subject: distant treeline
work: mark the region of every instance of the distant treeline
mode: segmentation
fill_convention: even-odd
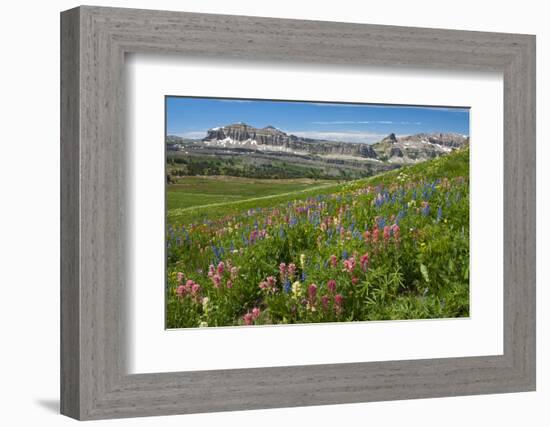
[[[291,179],[300,178],[340,180],[355,179],[372,175],[368,170],[357,172],[335,167],[318,168],[288,163],[283,161],[263,162],[248,162],[237,160],[231,158],[223,159],[190,157],[186,158],[178,157],[168,158],[168,174],[173,177],[188,176],[218,176],[220,175],[261,179]]]

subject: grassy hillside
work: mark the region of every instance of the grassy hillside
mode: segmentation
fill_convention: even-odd
[[[174,194],[168,197],[168,256],[167,327],[223,326],[228,325],[321,322],[469,316],[469,151],[464,149],[443,157],[376,176],[342,184],[319,182],[286,182],[286,189],[275,182],[240,183],[243,187],[223,181],[194,182],[195,190],[185,190],[182,201]]]

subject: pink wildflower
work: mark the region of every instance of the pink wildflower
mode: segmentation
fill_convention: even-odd
[[[316,298],[317,292],[317,285],[313,283],[309,285],[308,290],[308,294],[310,298],[312,301]]]
[[[182,282],[184,278],[184,274],[181,272],[177,272],[176,276],[177,278],[177,282],[180,283]]]
[[[222,275],[224,271],[225,267],[225,265],[223,261],[220,261],[217,267],[217,273],[220,275]]]
[[[213,276],[215,273],[215,269],[214,265],[211,264],[209,267],[208,276],[209,278],[213,277]]]
[[[369,242],[371,235],[370,231],[366,230],[368,231],[365,231],[363,235],[364,237],[365,242]]]
[[[335,305],[334,308],[337,314],[341,314],[341,313],[343,309],[344,297],[340,294],[336,294],[334,300]]]
[[[253,315],[249,312],[243,316],[243,320],[246,326],[247,325],[252,325],[253,321]]]
[[[344,267],[346,271],[350,274],[354,271],[356,264],[355,258],[353,257],[348,258],[350,259],[344,260]]]
[[[215,274],[212,278],[212,282],[213,282],[215,288],[219,288],[220,286],[221,280],[221,276],[219,274]]]
[[[367,253],[363,254],[360,259],[361,269],[364,271],[366,271],[368,267],[369,261],[369,254]]]
[[[400,228],[398,224],[394,224],[392,227],[393,236],[395,240],[395,241],[399,241],[400,237]]]
[[[176,290],[176,293],[178,297],[183,297],[185,295],[186,291],[185,286],[183,285],[179,285]]]
[[[338,263],[338,258],[334,254],[330,256],[330,263],[332,267],[336,267]]]
[[[276,278],[273,276],[268,276],[265,281],[260,282],[259,287],[261,288],[259,289],[275,292],[277,291],[276,286]]]
[[[186,281],[185,288],[186,292],[191,292],[194,281],[190,279]]]
[[[383,231],[383,238],[387,243],[390,237],[390,226],[384,226]]]
[[[331,280],[328,281],[327,286],[328,290],[331,292],[335,292],[336,290],[336,281],[331,279]]]
[[[374,228],[372,235],[372,241],[376,243],[379,239],[379,230],[378,228]]]
[[[328,308],[329,298],[327,295],[325,295],[321,297],[321,302],[323,310],[325,310],[325,312]]]
[[[252,318],[253,320],[257,320],[259,317],[261,312],[259,308],[255,307],[252,310]]]
[[[231,289],[233,286],[233,282],[231,280],[227,280],[227,281],[226,285],[227,289]]]
[[[287,267],[285,263],[280,263],[279,268],[280,276],[282,281],[285,277],[287,272]]]
[[[191,290],[192,293],[195,294],[199,293],[201,289],[200,285],[197,283],[193,283]]]
[[[268,285],[270,288],[274,288],[276,284],[276,278],[273,276],[268,276],[266,280]]]
[[[360,280],[356,277],[352,277],[351,281],[353,285],[357,285],[357,284],[359,281]]]

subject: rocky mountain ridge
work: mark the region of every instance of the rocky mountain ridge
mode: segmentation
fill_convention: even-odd
[[[353,159],[365,161],[405,164],[418,162],[446,154],[469,143],[468,136],[452,133],[423,133],[407,136],[399,137],[392,133],[375,144],[333,141],[307,138],[289,134],[272,126],[257,128],[244,123],[236,123],[229,125],[210,129],[203,139],[192,141],[180,139],[182,143],[178,143],[178,137],[171,135],[167,136],[167,143],[175,149],[180,149],[184,146],[188,149],[194,147],[202,149],[229,150],[247,150],[265,153],[282,153],[301,156],[314,156],[322,158],[339,159]]]
[[[407,136],[399,137],[392,133],[382,140],[372,145],[372,147],[377,154],[379,160],[394,163],[400,163],[405,164],[423,161],[443,155],[469,144],[469,137],[455,133],[421,133]]]

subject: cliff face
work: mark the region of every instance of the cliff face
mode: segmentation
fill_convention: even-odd
[[[371,158],[375,159],[377,155],[370,145],[353,143],[321,140],[300,137],[286,133],[271,126],[257,128],[241,123],[210,129],[202,141],[204,145],[229,148],[233,147],[250,148],[262,151],[278,151],[293,152],[300,154],[330,155],[335,156],[339,155]]]

